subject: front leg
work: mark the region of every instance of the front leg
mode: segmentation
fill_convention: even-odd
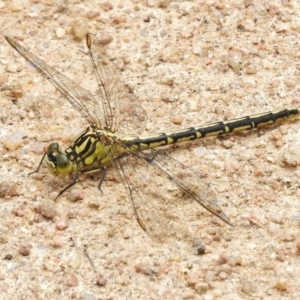
[[[74,185],[79,181],[79,177],[78,174],[80,173],[74,173],[73,177],[73,181],[67,186],[60,191],[56,197],[55,200],[60,196],[67,190]]]

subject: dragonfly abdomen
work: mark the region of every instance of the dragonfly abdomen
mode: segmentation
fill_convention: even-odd
[[[272,125],[300,117],[300,110],[296,108],[289,109],[287,108],[278,111],[268,112],[239,118],[230,120],[197,127],[192,127],[179,131],[171,133],[159,133],[161,134],[145,137],[141,137],[133,138],[127,142],[131,145],[136,145],[141,150],[159,147],[176,143],[188,141],[212,136],[216,136],[234,132],[249,130]]]

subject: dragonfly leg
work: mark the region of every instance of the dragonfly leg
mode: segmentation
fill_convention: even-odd
[[[154,152],[153,155],[149,156],[151,155],[146,155],[145,154],[144,159],[150,163],[150,164],[154,161],[156,156],[163,151],[158,150],[156,151],[152,151]]]
[[[56,197],[55,200],[60,196],[67,190],[74,185],[79,181],[78,173],[74,173],[73,180],[70,184],[61,190]]]
[[[102,168],[99,181],[98,188],[103,196],[103,190],[102,192],[101,186],[103,182],[107,172],[106,168]]]
[[[47,153],[46,151],[42,157],[42,159],[41,159],[39,164],[36,170],[32,172],[31,172],[27,175],[29,176],[35,173],[38,173],[45,157]]]
[[[106,168],[103,168],[102,166],[102,168],[91,170],[84,172],[77,173],[79,172],[74,173],[73,177],[73,181],[59,192],[60,193],[56,196],[55,200],[67,190],[76,184],[79,180],[79,174],[89,174],[100,171],[101,173],[99,182],[98,187],[98,188],[103,195],[103,192],[101,188],[102,182],[103,182],[106,175]]]

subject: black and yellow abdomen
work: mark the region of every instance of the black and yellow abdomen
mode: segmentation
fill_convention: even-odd
[[[226,121],[213,123],[208,125],[193,127],[170,133],[161,133],[157,135],[143,137],[131,138],[126,137],[128,145],[136,145],[139,150],[149,149],[172,144],[208,137],[221,135],[229,133],[254,129],[272,125],[300,117],[300,110],[296,108],[287,109],[287,108],[277,111],[263,113],[239,118]]]

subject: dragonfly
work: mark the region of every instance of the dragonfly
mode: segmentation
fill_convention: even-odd
[[[101,185],[108,171],[112,168],[120,177],[127,195],[130,201],[135,218],[142,229],[153,239],[159,242],[164,242],[170,240],[188,240],[191,236],[189,231],[177,220],[175,210],[179,211],[183,205],[194,201],[232,227],[234,225],[218,204],[216,194],[207,182],[201,179],[198,174],[174,158],[166,151],[157,148],[177,143],[235,132],[248,130],[276,124],[288,120],[300,117],[300,110],[296,108],[288,108],[201,126],[192,127],[176,131],[144,136],[139,134],[144,127],[147,120],[147,115],[144,109],[140,106],[137,96],[130,92],[129,88],[120,77],[118,69],[103,47],[99,47],[96,51],[92,47],[92,39],[90,33],[86,37],[86,45],[97,83],[97,90],[96,95],[92,93],[64,75],[25,48],[13,38],[5,36],[8,43],[26,59],[38,72],[60,91],[63,96],[81,115],[90,125],[63,151],[57,142],[51,143],[44,154],[36,170],[31,174],[39,171],[44,162],[51,173],[55,175],[66,174],[72,174],[73,180],[57,194],[60,195],[78,182],[81,174],[89,174],[99,172],[100,176],[98,187],[101,191]],[[181,192],[175,198],[169,195],[175,189]]]

